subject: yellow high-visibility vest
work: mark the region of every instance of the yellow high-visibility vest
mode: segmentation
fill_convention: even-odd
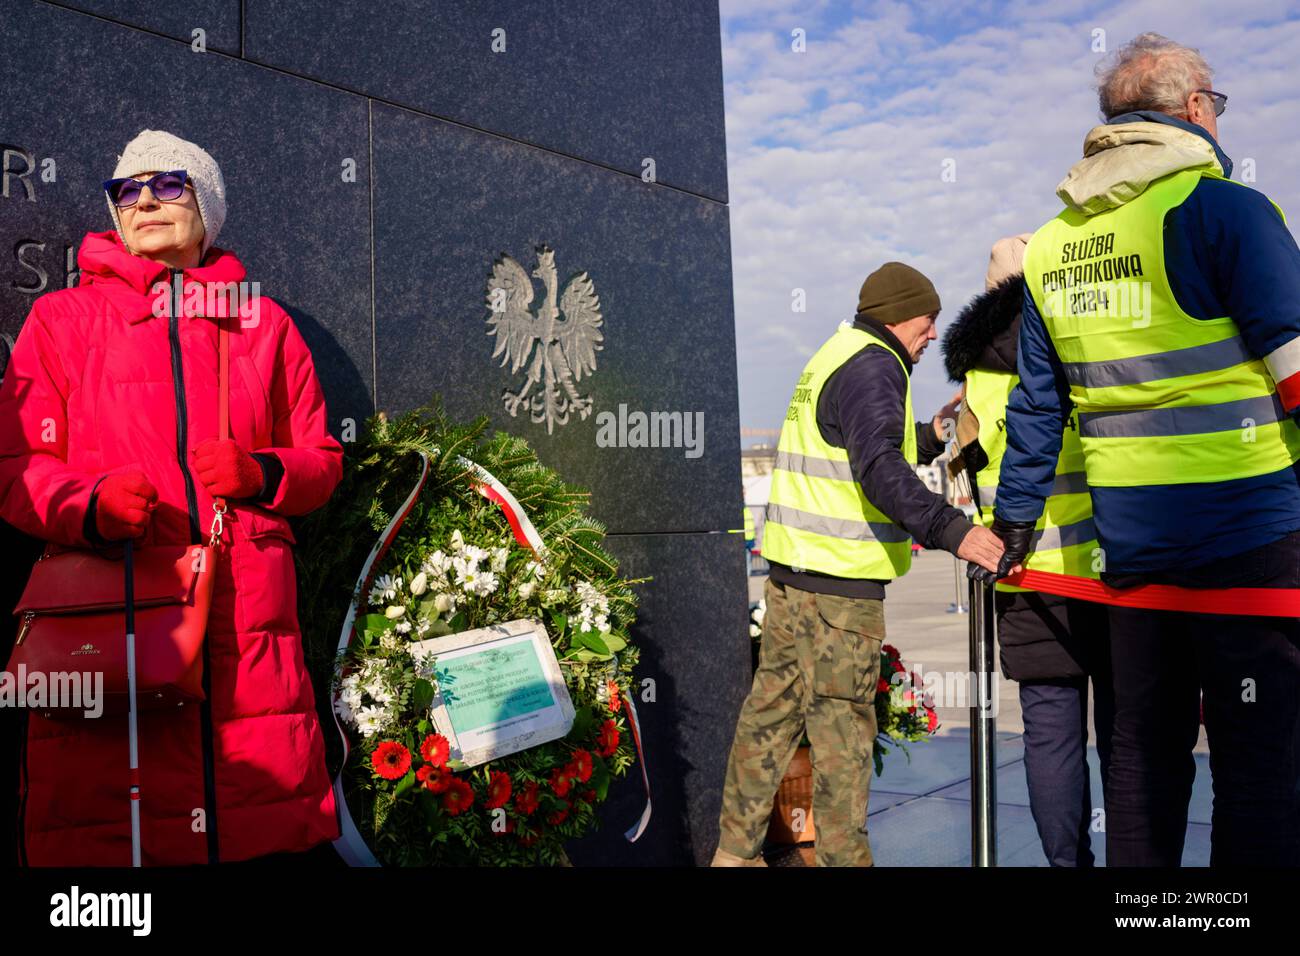
[[[1300,428],[1286,415],[1265,362],[1250,353],[1232,316],[1200,320],[1181,310],[1173,296],[1165,269],[1163,228],[1167,213],[1187,199],[1202,177],[1225,178],[1207,168],[1178,171],[1155,181],[1128,203],[1088,216],[1069,207],[1035,233],[1025,252],[1025,279],[1060,359],[1077,413],[1088,484],[1092,487],[1157,485],[1229,481],[1279,471],[1300,459]]]
[[[908,368],[885,342],[872,333],[846,323],[811,357],[798,381],[779,439],[766,517],[763,545],[764,558],[802,570],[808,570],[840,577],[890,580],[906,573],[911,563],[911,536],[867,499],[851,471],[847,451],[824,442],[815,419],[819,396],[829,376],[866,347],[883,348],[899,361],[905,373],[903,456],[913,467],[918,461]]]
[[[1029,554],[1023,564],[1028,569],[1096,578],[1100,569],[1099,553],[1077,424],[1072,417],[1065,431],[1051,494],[1036,525]],[[1002,460],[1006,449],[1005,415],[1010,393],[1019,380],[1017,374],[972,368],[966,375],[965,401],[979,422],[978,441],[989,460],[976,476],[980,506],[979,521],[985,528],[991,526]],[[1009,592],[1023,592],[1029,590],[998,581],[995,588]]]

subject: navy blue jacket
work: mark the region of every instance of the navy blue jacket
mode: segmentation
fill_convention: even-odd
[[[1164,227],[1165,267],[1177,305],[1194,318],[1233,317],[1249,350],[1261,358],[1300,335],[1300,248],[1265,195],[1232,183],[1203,178],[1184,203],[1169,212]],[[1092,488],[1094,517],[1109,574],[1124,574],[1203,564],[1275,541],[1300,527],[1300,469],[1289,467],[1270,474],[1224,482]],[[1063,428],[1072,406],[1061,364],[1033,299],[1026,290],[1018,348],[1019,383],[1010,397],[1007,416],[1008,442],[999,481],[996,515],[1010,521],[1037,520],[1051,486]],[[1116,116],[1110,123],[1149,121],[1167,123],[1200,134],[1214,146],[1227,175],[1232,165],[1205,129],[1161,113],[1143,112]]]
[[[921,546],[955,552],[972,525],[964,514],[928,488],[903,457],[901,450],[905,426],[916,429],[918,464],[928,464],[944,450],[946,444],[936,436],[930,421],[905,422],[904,397],[912,367],[911,357],[887,325],[859,313],[854,324],[879,336],[904,364],[880,348],[868,346],[839,367],[826,381],[818,399],[817,422],[824,442],[847,450],[851,471],[870,502],[905,529]],[[883,598],[885,582],[866,579],[845,579],[807,572],[798,572],[773,562],[771,576],[776,583],[787,583],[804,590],[856,597]]]

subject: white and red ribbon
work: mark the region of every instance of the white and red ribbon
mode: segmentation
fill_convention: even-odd
[[[356,617],[363,598],[367,594],[375,568],[388,551],[425,484],[429,473],[429,457],[423,452],[418,452],[422,460],[421,473],[414,488],[372,548],[361,570],[342,628],[336,652],[336,660],[346,651],[352,639]],[[334,724],[342,742],[343,756],[338,774],[334,778],[333,791],[340,824],[340,837],[334,841],[335,849],[350,867],[376,867],[381,865],[360,835],[347,805],[343,784],[343,776],[350,752],[350,743],[338,716],[338,692],[336,688],[331,701]]]

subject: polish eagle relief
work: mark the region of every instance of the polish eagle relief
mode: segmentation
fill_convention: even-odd
[[[512,375],[526,368],[526,379],[520,391],[503,390],[504,408],[514,417],[524,408],[534,423],[545,422],[548,434],[567,423],[575,410],[583,420],[592,412],[592,397],[578,393],[577,382],[596,371],[596,352],[603,350],[602,315],[594,284],[585,271],[572,277],[556,300],[559,287],[554,251],[544,246],[537,249],[537,265],[530,275],[517,261],[504,252],[494,263],[486,288],[488,334],[497,337],[493,358],[500,358],[500,366],[510,365]],[[536,312],[531,309],[535,295],[533,278],[540,279],[546,295]]]

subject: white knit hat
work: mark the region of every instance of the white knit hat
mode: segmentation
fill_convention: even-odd
[[[199,261],[215,242],[226,218],[225,184],[219,167],[211,155],[197,145],[167,132],[146,129],[140,132],[126,147],[119,159],[112,178],[128,178],[147,172],[160,172],[183,169],[187,172],[187,181],[193,185],[204,230]],[[105,195],[116,230],[126,246],[118,210]]]

